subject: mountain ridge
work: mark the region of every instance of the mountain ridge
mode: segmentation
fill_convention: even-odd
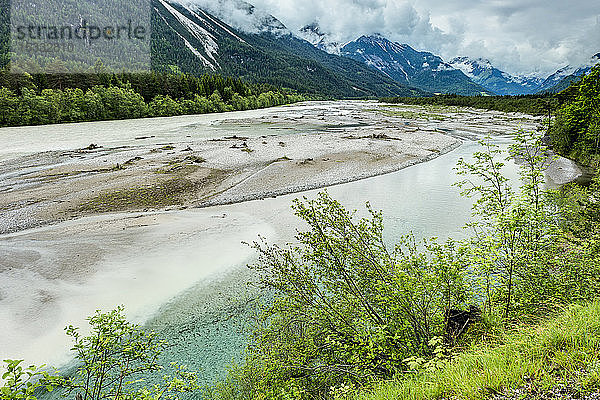
[[[153,43],[153,67],[158,70],[185,72],[194,74],[205,73],[219,73],[239,77],[253,82],[291,88],[306,93],[337,97],[360,98],[366,97],[428,95],[426,91],[413,88],[398,82],[353,60],[330,54],[316,48],[311,44],[294,36],[274,17],[260,17],[258,21],[266,21],[267,26],[255,33],[244,32],[225,23],[196,4],[191,5],[165,0],[153,0],[155,39]],[[248,16],[254,15],[254,8],[247,6]],[[240,5],[248,4],[240,1]]]
[[[489,60],[481,58],[473,59],[466,57],[456,57],[448,62],[455,68],[460,70],[474,81],[497,95],[524,95],[537,93],[544,79],[538,77],[516,76],[503,71],[495,67]]]
[[[370,67],[377,70],[402,83],[417,87],[424,90],[436,93],[452,93],[466,95],[492,94],[488,90],[475,83],[461,71],[454,68],[448,64],[440,57],[428,52],[420,52],[408,45],[391,41],[379,34],[373,35],[364,35],[345,45],[341,49],[341,55],[364,63]]]

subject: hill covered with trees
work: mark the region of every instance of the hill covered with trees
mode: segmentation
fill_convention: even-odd
[[[199,77],[182,74],[151,73],[123,74],[98,73],[94,74],[14,75],[5,73],[0,75],[1,86],[0,91],[0,126],[12,126],[50,124],[68,122],[77,122],[209,113],[265,108],[300,101],[305,98],[289,90],[278,89],[269,85],[248,84],[239,79],[228,78],[217,75],[206,75]]]
[[[550,131],[553,147],[563,155],[576,159],[584,164],[596,167],[600,167],[600,65],[594,67],[589,75],[583,77],[558,95],[561,100],[562,104],[558,110],[555,123]]]

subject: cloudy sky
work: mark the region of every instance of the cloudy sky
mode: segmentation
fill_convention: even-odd
[[[337,41],[346,42],[354,39],[363,34],[380,33],[393,40],[408,44],[419,50],[431,51],[447,59],[460,55],[488,58],[499,68],[512,73],[528,74],[534,72],[543,75],[550,74],[566,64],[577,65],[583,64],[593,55],[600,52],[600,0],[363,0],[248,0],[255,5],[271,13],[294,31],[316,20],[324,31],[330,31]]]

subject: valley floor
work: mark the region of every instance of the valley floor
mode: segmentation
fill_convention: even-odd
[[[246,276],[236,277],[255,256],[254,250],[243,244],[260,236],[282,244],[294,237],[297,222],[289,207],[293,196],[266,199],[284,193],[295,193],[395,171],[436,157],[459,146],[455,152],[403,172],[338,186],[329,191],[357,207],[368,199],[394,219],[391,235],[399,235],[411,230],[424,237],[448,235],[461,227],[470,212],[470,204],[456,203],[451,189],[457,157],[468,157],[481,146],[468,142],[489,135],[510,135],[519,129],[536,130],[542,120],[524,115],[456,108],[393,106],[375,102],[310,102],[293,106],[236,113],[0,129],[0,291],[0,354],[5,358],[26,359],[29,363],[59,365],[69,360],[63,352],[70,347],[62,328],[67,324],[83,325],[95,309],[112,309],[117,304],[125,304],[135,322],[145,323],[156,314],[152,327],[175,343],[171,359],[195,362],[198,368],[210,365],[218,375],[244,345],[240,319],[231,318],[231,309],[245,305]],[[575,164],[563,159],[552,164],[547,177],[549,182],[564,183],[580,174]],[[226,315],[223,321],[216,324],[214,315]],[[223,275],[225,284],[215,284]],[[223,368],[213,368],[217,359]],[[253,198],[267,201],[242,202]],[[244,202],[213,207],[209,205]]]
[[[83,216],[115,212],[197,207],[234,203],[315,189],[392,172],[437,157],[461,145],[461,140],[483,135],[507,135],[521,129],[534,130],[540,125],[541,119],[524,115],[448,107],[393,106],[370,102],[306,102],[292,106],[238,113],[0,129],[0,137],[7,145],[0,153],[0,233],[7,233]],[[570,163],[564,162],[555,170],[557,183],[571,179],[580,172]]]

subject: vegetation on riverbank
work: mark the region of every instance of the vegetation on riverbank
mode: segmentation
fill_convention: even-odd
[[[264,286],[273,290],[275,300],[266,306],[255,330],[245,363],[233,369],[228,381],[216,387],[212,395],[218,399],[297,399],[350,398],[386,381],[392,382],[389,387],[402,387],[406,379],[412,379],[423,371],[438,371],[455,364],[453,354],[482,344],[497,345],[505,333],[556,315],[572,304],[588,304],[600,294],[599,224],[592,223],[589,215],[596,209],[594,199],[600,191],[598,181],[588,189],[570,188],[561,193],[548,191],[543,188],[543,165],[547,154],[539,138],[522,134],[511,150],[511,157],[520,157],[522,185],[519,192],[512,191],[502,173],[502,158],[495,147],[488,144],[488,151],[475,154],[474,163],[461,162],[457,168],[466,179],[460,183],[465,195],[475,199],[472,239],[461,241],[415,243],[411,237],[401,238],[393,249],[383,242],[383,215],[367,207],[367,218],[359,218],[323,193],[315,200],[296,201],[294,208],[310,229],[297,234],[298,245],[283,248],[262,242],[254,244],[261,257],[256,267],[262,273]],[[527,354],[505,352],[509,360],[521,360],[524,369],[507,369],[503,376],[481,363],[481,373],[490,378],[482,383],[496,390],[524,381],[534,365],[549,365],[546,355],[555,353],[551,346],[529,359]],[[460,398],[485,397],[492,392],[464,386],[464,392],[453,391]],[[423,381],[421,390],[436,399],[445,393]],[[591,345],[589,365],[600,361],[595,340]],[[577,357],[584,349],[563,347],[565,357]],[[447,388],[462,387],[461,380],[448,384]],[[527,334],[523,329],[512,341]],[[465,356],[472,365],[481,362]],[[594,380],[588,388],[600,388]],[[544,378],[543,383],[550,385],[551,380]],[[569,379],[569,368],[563,371]]]
[[[471,238],[441,243],[433,239],[418,244],[410,235],[399,239],[392,249],[383,240],[383,214],[368,206],[361,213],[348,211],[324,191],[315,199],[295,200],[293,208],[305,227],[293,245],[275,246],[261,240],[253,244],[260,257],[254,268],[261,275],[261,284],[271,295],[258,316],[244,362],[232,367],[227,380],[203,391],[206,398],[224,400],[303,399],[471,399],[582,396],[600,389],[600,216],[600,176],[587,187],[568,185],[557,191],[545,189],[543,172],[550,154],[537,134],[519,133],[507,157],[520,160],[521,188],[516,192],[502,174],[505,156],[494,145],[484,142],[487,151],[475,153],[473,162],[461,161],[457,167],[464,195],[474,200]],[[100,314],[90,322],[107,323],[109,350],[126,357],[152,355],[164,345],[137,329],[113,330],[113,321],[124,324],[118,312]],[[125,374],[110,353],[110,364],[103,364],[104,350],[92,336],[78,347],[84,367],[72,378],[44,376],[41,381],[47,388],[60,387],[87,394],[84,374],[103,374],[104,365],[114,366],[118,377]],[[587,87],[585,78],[560,113],[594,109],[598,95],[596,80]],[[34,397],[17,362],[8,362],[8,382],[2,392],[9,400]],[[574,151],[578,143],[594,144],[597,122],[595,114],[582,121],[573,117],[579,128],[575,141],[565,141],[564,152]],[[120,393],[107,384],[110,399],[158,399],[162,394],[160,387]],[[169,378],[167,386],[186,392],[198,390],[193,375]],[[122,352],[122,343],[135,350],[149,338],[152,345],[149,351]],[[566,123],[558,117],[553,135]],[[587,147],[586,153],[593,154],[597,147]],[[77,340],[76,329],[67,331]]]
[[[432,97],[406,97],[384,98],[379,101],[386,103],[416,105],[422,106],[426,105],[460,107],[468,107],[505,112],[518,112],[538,116],[546,116],[554,113],[559,103],[553,94],[535,95],[507,96],[461,96],[452,94],[450,95],[440,95]]]
[[[503,391],[507,398],[521,398],[527,394],[550,398],[600,391],[600,309],[596,300],[600,292],[600,212],[597,199],[600,194],[600,177],[596,177],[587,189],[570,184],[556,192],[544,188],[543,171],[550,153],[537,134],[519,134],[509,157],[521,163],[521,190],[514,192],[502,174],[503,160],[497,148],[486,143],[487,151],[476,153],[474,163],[460,161],[457,171],[466,179],[459,183],[464,195],[475,199],[471,239],[459,241],[415,243],[411,237],[401,238],[395,248],[388,248],[383,241],[382,215],[367,207],[367,218],[360,219],[323,193],[318,199],[296,202],[294,208],[310,229],[297,235],[299,245],[282,248],[264,243],[254,243],[261,257],[257,269],[263,273],[263,284],[275,293],[275,302],[266,306],[253,335],[245,363],[233,369],[227,382],[217,386],[211,396],[218,399],[437,399],[446,398],[473,399],[494,398]],[[570,89],[574,95],[563,94],[561,110],[552,130],[553,143],[577,127],[577,140],[566,142],[562,152],[569,153],[583,140],[587,139],[584,154],[593,154],[598,134],[596,109],[600,93],[596,70]],[[553,98],[470,98],[467,105],[457,96],[442,96],[430,99],[410,99],[409,104],[465,105],[542,115],[555,106]]]
[[[595,66],[591,73],[572,85],[560,94],[567,101],[558,109],[555,123],[550,132],[553,148],[561,154],[574,159],[584,164],[600,168],[600,66]]]
[[[240,80],[218,76],[204,76],[199,78],[193,76],[151,73],[145,74],[125,74],[117,75],[100,73],[89,75],[34,75],[12,76],[4,74],[0,76],[0,126],[18,126],[135,118],[171,116],[245,110],[270,107],[301,101],[305,98],[288,90],[278,89],[268,85],[256,85],[248,84]]]
[[[600,303],[596,301],[588,305],[572,307],[556,318],[531,326],[527,326],[491,339],[449,359],[441,368],[433,370],[420,369],[410,372],[406,377],[382,384],[371,392],[357,396],[356,400],[418,400],[452,398],[477,400],[498,397],[504,399],[521,399],[525,398],[556,399],[582,398],[600,388],[600,362],[598,354],[600,350]]]

